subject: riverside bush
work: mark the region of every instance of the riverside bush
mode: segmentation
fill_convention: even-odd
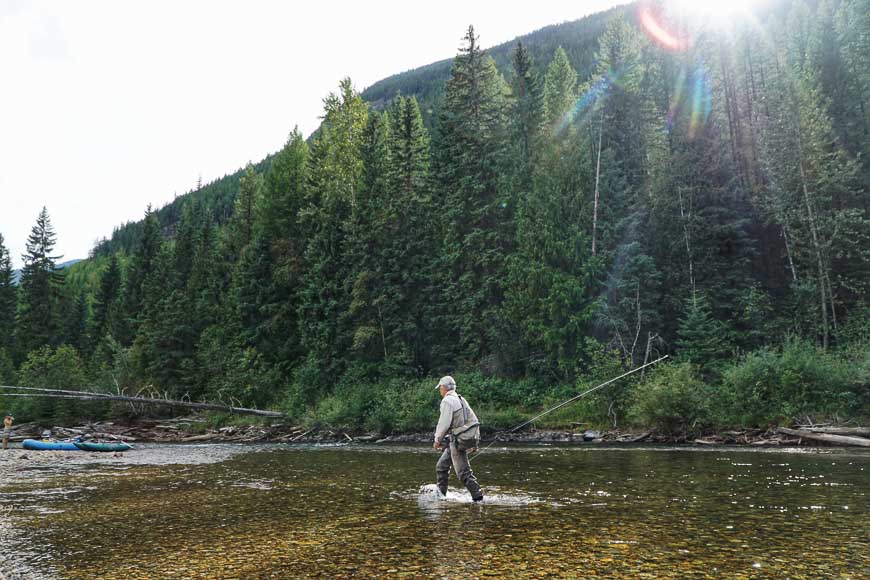
[[[841,353],[827,352],[805,341],[791,340],[780,349],[763,349],[747,354],[740,360],[726,366],[717,395],[716,417],[722,424],[738,424],[746,426],[761,426],[786,421],[798,416],[813,415],[850,417],[866,413],[870,353],[866,345],[853,347]]]
[[[21,386],[31,387],[56,388],[71,390],[83,390],[87,382],[84,366],[75,349],[65,344],[53,349],[47,346],[31,351],[19,370],[18,381]],[[108,403],[42,397],[34,396],[11,399],[10,409],[20,423],[35,420],[45,423],[62,424],[76,421],[83,417],[92,418],[102,418],[108,410]]]
[[[706,401],[706,388],[699,376],[697,367],[689,363],[664,364],[649,374],[647,379],[641,383],[633,390],[628,411],[630,419],[636,424],[670,433],[691,431],[708,420],[708,411]]]

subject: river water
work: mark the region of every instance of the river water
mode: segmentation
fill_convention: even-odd
[[[723,577],[870,578],[870,453],[845,449],[639,448],[531,446],[490,449],[472,463],[486,495],[483,505],[473,504],[452,475],[449,497],[441,500],[431,491],[437,452],[422,447],[241,445],[145,445],[120,457],[74,453],[49,462],[24,460],[5,465],[0,484],[0,561],[8,574],[13,569],[34,578],[92,578],[233,577],[246,578],[351,577]]]

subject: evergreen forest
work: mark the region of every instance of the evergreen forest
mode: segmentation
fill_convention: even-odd
[[[667,4],[644,1],[545,29],[488,50],[480,48],[487,29],[468,26],[454,59],[388,78],[360,93],[347,77],[323,101],[322,126],[309,138],[294,129],[278,153],[152,210],[96,245],[89,259],[60,270],[49,208],[36,217],[17,284],[1,231],[0,243],[0,384],[147,394],[280,410],[297,422],[387,433],[430,430],[437,414],[436,378],[451,373],[489,430],[511,426],[546,406],[666,354],[670,359],[547,417],[546,426],[644,427],[675,433],[742,426],[763,427],[805,418],[843,421],[870,417],[870,346],[867,293],[870,276],[870,2],[866,0],[797,0],[773,3],[755,22],[718,27]],[[4,407],[20,420],[68,421],[107,416],[129,418],[167,410],[54,399],[0,397]]]

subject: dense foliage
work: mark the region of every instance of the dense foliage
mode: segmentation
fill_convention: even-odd
[[[323,126],[307,141],[294,130],[282,151],[124,226],[89,259],[60,274],[51,255],[54,239],[47,211],[42,211],[30,236],[20,288],[13,287],[8,256],[0,236],[0,322],[13,332],[0,337],[0,378],[22,384],[155,391],[173,396],[277,407],[300,419],[388,431],[427,428],[435,406],[430,377],[453,372],[489,425],[508,425],[526,413],[668,352],[675,363],[600,392],[550,418],[551,424],[635,422],[673,431],[732,424],[758,425],[810,414],[866,416],[868,405],[867,305],[868,251],[867,187],[870,182],[870,79],[867,0],[834,0],[816,3],[788,2],[768,14],[758,26],[719,31],[653,2],[622,8],[543,30],[487,52],[470,26],[455,59],[390,78],[359,95],[348,78],[324,102]],[[57,413],[60,404],[25,405],[7,400],[33,416]]]

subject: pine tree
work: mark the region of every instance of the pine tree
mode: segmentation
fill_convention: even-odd
[[[572,120],[573,108],[576,98],[577,74],[570,63],[564,50],[561,46],[556,49],[552,60],[548,66],[545,77],[543,98],[544,102],[544,117],[548,126],[552,129],[556,129]]]
[[[0,234],[0,328],[6,329],[0,336],[0,349],[10,353],[14,344],[17,297],[17,290],[13,279],[14,275],[10,253],[4,242],[3,234]]]
[[[694,299],[687,301],[684,316],[680,319],[677,344],[680,358],[687,360],[705,369],[713,370],[730,354],[731,348],[732,333],[728,325],[714,317],[709,302],[705,296],[699,295]]]
[[[438,300],[438,283],[441,274],[435,271],[440,247],[438,241],[430,178],[430,164],[429,139],[417,101],[412,97],[405,97],[397,101],[394,111],[390,117],[389,146],[390,154],[389,187],[392,203],[392,234],[386,252],[392,280],[392,286],[398,289],[394,302],[396,320],[391,337],[398,345],[392,349],[396,360],[408,365],[417,373],[430,368],[432,343],[436,340],[429,332],[427,313],[430,305]]]
[[[122,293],[122,305],[117,322],[117,334],[115,338],[122,346],[129,346],[134,339],[144,316],[146,304],[146,282],[153,272],[157,256],[161,248],[162,240],[162,235],[156,215],[149,205],[146,211],[142,229],[142,234],[132,254]]]
[[[284,148],[274,159],[265,177],[263,195],[256,225],[255,242],[258,259],[269,264],[269,287],[261,291],[259,301],[262,322],[257,332],[256,346],[266,362],[280,369],[281,374],[289,379],[291,369],[298,365],[302,352],[299,333],[298,304],[300,289],[303,283],[303,258],[305,241],[301,228],[299,213],[305,202],[305,184],[308,147],[298,129],[294,129]],[[259,255],[266,250],[269,255]]]
[[[543,146],[531,189],[519,197],[516,222],[518,252],[510,259],[506,287],[506,308],[512,328],[504,329],[500,349],[513,363],[513,372],[520,374],[528,373],[553,379],[571,380],[582,363],[584,336],[588,333],[594,294],[599,276],[600,262],[591,259],[585,224],[585,188],[589,175],[588,155],[576,127],[570,126]]]
[[[512,55],[513,75],[511,83],[511,136],[516,148],[518,181],[514,188],[518,191],[526,191],[530,188],[535,158],[539,153],[540,142],[544,119],[543,89],[532,58],[523,43],[519,41]]]
[[[56,242],[56,235],[51,224],[47,209],[43,207],[27,241],[26,247],[27,253],[22,256],[24,264],[21,276],[21,303],[18,311],[17,330],[17,345],[19,357],[45,345],[54,346],[59,340],[58,300],[63,277],[57,270],[55,263],[60,256],[53,256],[52,251]]]
[[[503,323],[499,309],[502,299],[502,282],[505,277],[505,258],[511,253],[513,244],[513,206],[503,177],[507,172],[507,128],[505,99],[507,88],[493,61],[480,48],[473,27],[469,27],[445,88],[444,99],[438,126],[438,175],[443,234],[445,240],[442,270],[443,299],[448,307],[442,326],[446,341],[455,340],[457,348],[445,354],[452,364],[462,360],[477,361],[491,357],[496,351],[492,343],[498,336]]]
[[[59,343],[73,347],[79,352],[83,351],[85,344],[88,315],[87,305],[83,291],[67,288],[60,294],[59,309],[60,331]]]
[[[93,304],[88,333],[89,350],[93,350],[97,344],[103,337],[110,325],[109,320],[112,312],[118,301],[122,288],[121,271],[116,254],[112,254],[106,267],[101,274],[99,285]]]
[[[852,301],[865,294],[868,283],[866,263],[868,256],[860,241],[870,233],[866,212],[862,207],[858,165],[837,142],[831,119],[825,109],[826,100],[821,91],[822,82],[814,55],[814,38],[808,8],[802,4],[795,4],[785,26],[775,28],[774,33],[784,49],[773,51],[765,94],[767,106],[763,118],[761,140],[761,154],[766,186],[762,196],[763,209],[782,229],[794,287],[812,287],[816,293],[817,335],[822,345],[826,347],[837,330],[842,313],[841,300]],[[840,276],[831,275],[836,269]]]
[[[174,238],[174,246],[173,250],[174,258],[174,269],[176,281],[179,289],[186,286],[192,270],[194,250],[199,227],[199,217],[195,202],[185,204],[181,211],[181,215],[178,221]]]
[[[361,146],[368,113],[367,106],[353,88],[350,78],[340,82],[340,92],[331,94],[325,101],[323,125],[312,146],[308,161],[306,191],[307,205],[299,214],[306,241],[304,256],[304,282],[300,290],[299,331],[302,344],[307,352],[305,367],[301,371],[308,397],[330,386],[342,375],[347,361],[344,356],[353,340],[346,314],[350,303],[351,271],[347,258],[358,232],[356,228],[358,187],[362,170]]]
[[[595,73],[589,84],[584,87],[584,102],[593,101],[586,120],[589,130],[593,167],[591,233],[592,254],[615,251],[615,239],[624,239],[620,218],[642,206],[636,201],[646,189],[647,165],[648,104],[642,96],[642,82],[645,71],[642,61],[641,38],[623,16],[612,20],[599,40]]]
[[[393,230],[392,193],[388,187],[390,166],[389,133],[389,119],[387,113],[370,113],[362,138],[361,150],[362,168],[358,200],[358,208],[354,228],[358,232],[348,250],[347,258],[350,264],[353,282],[348,314],[352,317],[353,331],[352,348],[364,362],[384,362],[390,357],[386,336],[386,327],[392,323],[390,308],[385,313],[385,302],[394,297],[397,289],[388,286],[390,264],[386,264],[385,247],[395,234]]]

